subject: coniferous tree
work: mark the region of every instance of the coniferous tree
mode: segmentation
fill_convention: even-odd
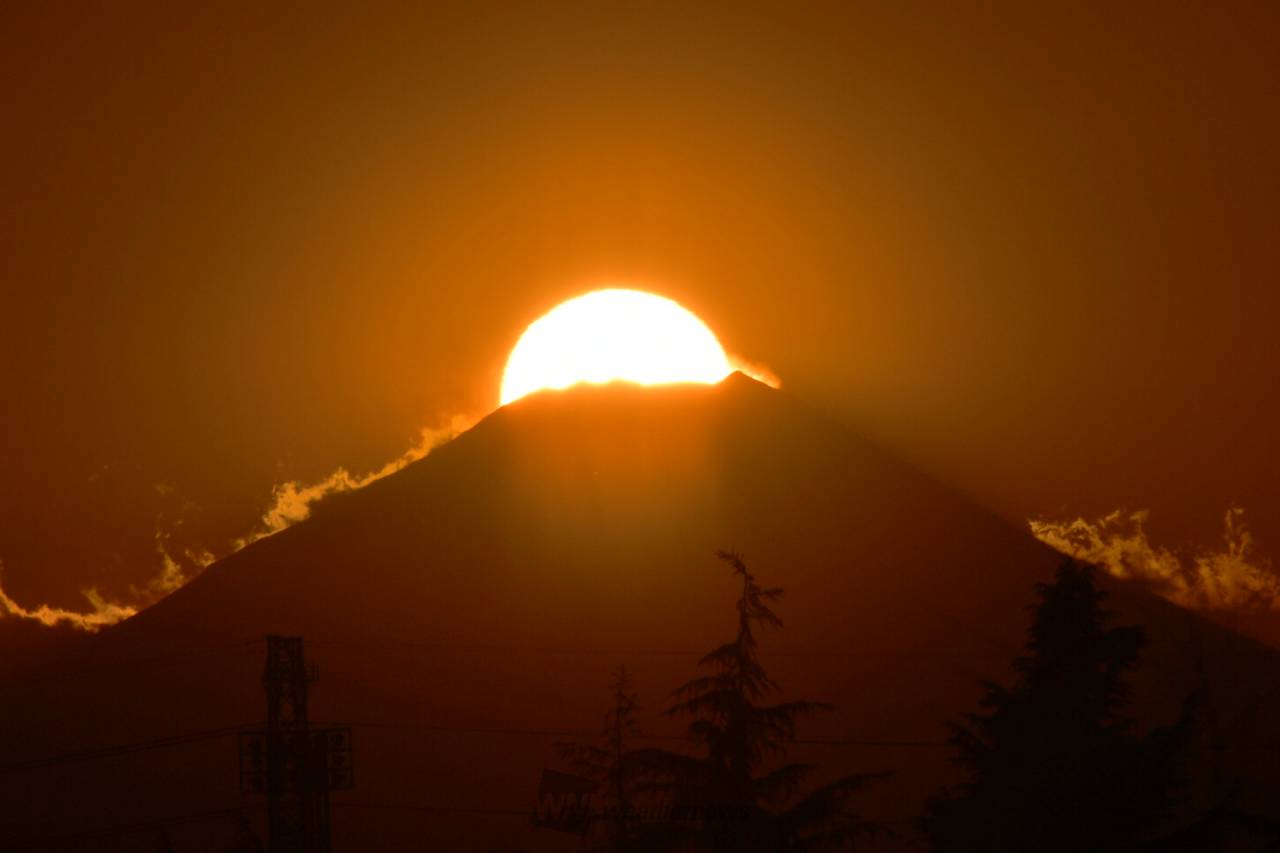
[[[689,681],[674,691],[676,702],[666,713],[690,719],[687,732],[700,751],[694,756],[657,749],[637,751],[629,760],[667,796],[674,820],[662,827],[647,826],[646,848],[715,851],[783,851],[851,849],[854,840],[877,830],[846,808],[852,794],[880,774],[864,774],[845,776],[797,800],[795,796],[815,766],[791,763],[766,770],[770,760],[780,757],[795,736],[799,717],[830,708],[827,704],[802,700],[766,705],[763,701],[779,689],[760,662],[757,631],[783,625],[770,605],[782,597],[782,589],[761,587],[737,553],[721,551],[716,555],[729,564],[742,585],[737,604],[737,630],[734,639],[706,654],[699,663],[712,673]]]
[[[228,853],[263,853],[265,848],[261,840],[254,831],[246,815],[242,813],[237,817],[237,830],[235,839]]]
[[[933,799],[923,824],[933,848],[939,851],[998,853],[1136,850],[1155,831],[1172,805],[1180,754],[1190,734],[1192,705],[1189,701],[1178,724],[1140,736],[1124,711],[1130,693],[1125,677],[1135,668],[1146,639],[1140,626],[1109,627],[1103,592],[1096,586],[1093,567],[1067,560],[1058,570],[1052,583],[1040,584],[1025,654],[1015,659],[1013,687],[986,682],[981,708],[954,727],[952,742],[967,779],[958,787]]]
[[[629,747],[640,731],[634,715],[638,707],[638,694],[633,691],[632,683],[625,666],[619,665],[612,674],[609,686],[612,702],[601,733],[601,745],[573,742],[557,744],[560,753],[574,771],[600,783],[604,810],[602,825],[605,826],[606,844],[610,849],[627,849],[636,836],[633,802],[638,781],[631,757],[635,752]]]

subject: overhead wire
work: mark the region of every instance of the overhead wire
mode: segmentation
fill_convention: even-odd
[[[0,764],[0,773],[6,773],[43,768],[57,765],[110,758],[156,749],[172,747],[235,735],[251,727],[237,725],[139,741],[130,742],[95,748],[59,753],[40,758]]]
[[[229,651],[247,651],[262,640],[256,638],[248,641],[241,641],[182,651],[166,655],[159,655],[102,661],[85,665],[75,669],[57,671],[11,680],[0,679],[0,691],[36,686],[41,684],[99,677],[113,673],[122,669],[142,668],[180,662]]]

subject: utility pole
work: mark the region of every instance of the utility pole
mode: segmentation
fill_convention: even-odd
[[[342,726],[311,728],[308,716],[308,687],[318,677],[315,669],[306,665],[302,637],[268,636],[263,681],[267,702],[267,729],[243,731],[240,738],[241,789],[245,793],[267,793],[270,853],[331,853],[329,809],[329,790],[351,787],[351,729]]]
[[[305,664],[302,637],[269,636],[263,678],[267,701],[267,730],[266,747],[269,841],[271,853],[330,853],[327,785],[318,784],[317,762],[308,721],[308,687],[315,675]]]

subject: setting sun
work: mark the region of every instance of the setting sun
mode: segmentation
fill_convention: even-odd
[[[499,401],[504,405],[535,391],[546,389],[563,389],[579,383],[602,383],[619,380],[648,385],[681,382],[717,383],[732,371],[728,358],[712,331],[696,316],[672,300],[641,291],[625,289],[602,289],[565,301],[528,327],[507,359]]]

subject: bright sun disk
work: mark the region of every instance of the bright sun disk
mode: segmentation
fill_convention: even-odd
[[[734,370],[715,335],[699,318],[672,300],[641,291],[626,289],[606,289],[591,292],[560,304],[528,327],[507,359],[499,401],[504,405],[540,389],[564,389],[579,383],[602,383],[620,380],[646,385],[682,382],[717,383]]]

